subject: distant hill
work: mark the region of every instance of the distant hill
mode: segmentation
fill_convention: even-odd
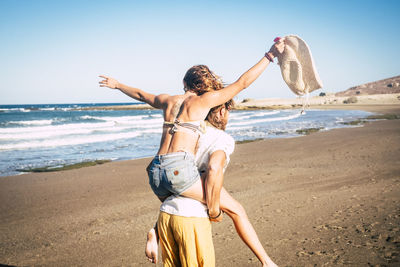
[[[336,93],[335,96],[339,97],[344,96],[368,95],[381,94],[387,94],[400,93],[400,76],[396,76],[394,77],[385,79],[356,86],[350,88],[344,91]]]

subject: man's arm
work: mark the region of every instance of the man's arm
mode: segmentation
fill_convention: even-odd
[[[169,95],[165,94],[155,95],[144,91],[138,88],[128,86],[124,84],[120,83],[115,79],[104,75],[98,76],[104,79],[99,82],[100,87],[108,87],[112,89],[117,89],[129,96],[139,101],[144,102],[150,105],[155,108],[159,109],[163,109],[164,105],[167,101]]]
[[[209,215],[212,221],[218,222],[222,220],[222,213],[219,217],[220,211],[220,194],[223,184],[223,169],[225,164],[226,156],[224,150],[217,150],[210,155],[207,172],[206,174],[205,185],[206,202],[208,209]],[[219,218],[213,219],[212,218],[218,217]]]

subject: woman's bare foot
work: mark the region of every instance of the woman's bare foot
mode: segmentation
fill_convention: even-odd
[[[278,265],[276,265],[269,257],[268,259],[263,265],[263,267],[278,267]]]
[[[158,241],[157,234],[154,228],[153,228],[148,232],[147,237],[147,239],[145,253],[149,261],[153,263],[157,263],[158,261]]]

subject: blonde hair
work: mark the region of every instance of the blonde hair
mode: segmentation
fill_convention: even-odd
[[[223,83],[220,77],[216,75],[205,65],[195,65],[188,70],[184,76],[183,81],[185,85],[185,89],[192,91],[198,95],[201,95],[207,92],[214,90],[219,90],[223,88]]]

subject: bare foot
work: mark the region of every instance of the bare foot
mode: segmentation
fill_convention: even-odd
[[[156,233],[154,228],[153,228],[148,232],[147,237],[147,239],[145,253],[149,261],[153,263],[157,263],[158,261],[158,241]]]
[[[263,265],[263,267],[278,267],[278,265],[277,265],[269,258]]]

